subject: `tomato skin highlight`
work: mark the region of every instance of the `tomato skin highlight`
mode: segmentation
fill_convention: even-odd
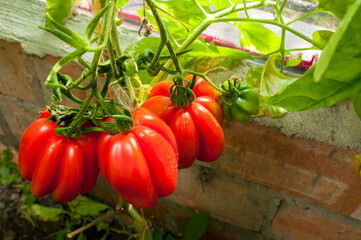
[[[142,104],[143,107],[148,109],[167,123],[176,138],[179,154],[179,168],[187,168],[191,166],[196,159],[207,162],[212,162],[219,158],[223,150],[225,141],[223,131],[221,126],[223,122],[223,112],[220,106],[215,100],[217,97],[214,93],[215,89],[209,85],[206,81],[200,78],[194,88],[197,89],[196,99],[185,108],[178,108],[171,102],[169,90],[172,85],[172,82],[160,82],[154,86],[151,93],[151,97]],[[197,84],[207,84],[199,87]]]
[[[39,198],[51,193],[55,201],[64,202],[68,202],[73,200],[81,193],[89,192],[95,185],[99,174],[99,170],[96,151],[97,137],[91,133],[85,133],[76,139],[69,139],[64,136],[56,134],[55,130],[58,126],[53,122],[44,117],[34,121],[25,131],[22,137],[19,150],[19,158],[18,165],[21,176],[31,182],[30,189],[33,195]]]
[[[158,198],[171,194],[175,189],[177,181],[178,171],[178,155],[177,146],[174,135],[166,124],[159,118],[146,109],[142,108],[133,111],[134,126],[129,132],[112,135],[104,132],[100,137],[98,143],[98,155],[100,170],[104,178],[111,186],[115,188],[124,200],[138,207],[145,208],[150,208],[155,204]]]

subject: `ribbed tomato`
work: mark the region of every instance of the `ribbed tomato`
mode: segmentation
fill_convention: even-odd
[[[122,133],[118,133],[114,135],[104,133],[100,136],[98,144],[98,155],[100,170],[104,178],[111,186],[115,188],[123,199],[136,206],[143,208],[149,208],[153,206],[159,197],[167,196],[175,190],[177,179],[178,154],[177,149],[177,145],[174,136],[168,126],[159,118],[144,108],[133,111],[134,127],[128,132]],[[115,121],[111,118],[108,118],[103,121]]]
[[[49,114],[42,114],[42,118],[35,121],[25,130],[20,143],[18,167],[22,177],[31,181],[31,191],[34,196],[38,197],[42,197],[50,193],[55,200],[61,202],[68,202],[74,199],[81,193],[87,193],[95,186],[99,173],[96,150],[97,144],[97,137],[91,133],[83,133],[80,137],[75,139],[56,134],[55,130],[58,126],[52,121],[46,121]]]
[[[212,162],[219,158],[223,150],[225,141],[223,131],[221,127],[223,120],[223,113],[221,108],[215,100],[217,96],[214,92],[204,91],[207,87],[203,84],[206,84],[213,89],[209,84],[202,79],[197,82],[194,88],[196,99],[185,108],[178,108],[171,102],[170,95],[170,89],[173,82],[161,82],[155,85],[152,90],[149,99],[142,104],[141,106],[150,110],[162,119],[168,124],[176,138],[179,154],[179,168],[186,168],[191,166],[196,159],[206,162]],[[202,86],[197,85],[202,84]]]

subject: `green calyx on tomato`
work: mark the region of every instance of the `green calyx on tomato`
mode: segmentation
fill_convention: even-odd
[[[183,84],[183,80],[179,77],[177,77],[173,85],[169,88],[170,98],[173,104],[178,108],[184,108],[186,107],[196,99],[196,97],[192,89],[193,89],[196,81],[196,77],[194,76],[191,81],[187,83],[185,80]]]
[[[96,108],[95,105],[89,105],[87,110],[80,117],[79,114],[80,110],[76,108],[73,108],[60,105],[56,105],[52,104],[52,105],[43,109],[41,113],[40,118],[45,118],[49,121],[53,122],[58,126],[55,130],[55,134],[61,135],[67,138],[78,138],[82,133],[87,132],[93,130],[93,125],[90,120],[92,118],[101,117],[105,113],[94,112]]]
[[[257,115],[259,112],[259,93],[250,85],[246,83],[242,82],[237,79],[233,79],[225,82],[220,86],[224,92],[218,99],[220,103],[223,110],[224,116],[227,121],[232,121],[236,120],[240,122],[245,122],[249,121],[252,117],[252,115]]]
[[[104,128],[109,130],[106,132],[122,132],[120,133],[128,132],[131,130],[134,124],[131,111],[123,105],[116,102],[112,99],[105,99],[104,103],[107,109],[108,116],[114,119],[114,122],[105,123],[105,125],[104,126],[102,123],[98,123]]]

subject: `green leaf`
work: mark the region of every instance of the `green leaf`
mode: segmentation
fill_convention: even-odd
[[[291,55],[290,58],[289,57],[285,66],[286,67],[290,67],[297,66],[302,60],[302,54],[299,54],[295,55]]]
[[[110,228],[109,223],[106,223],[102,221],[102,222],[97,223],[96,227],[97,231],[106,230]]]
[[[203,13],[199,6],[194,2],[196,1],[182,0],[176,0],[178,1],[170,0],[155,0],[156,3],[163,9],[167,11],[184,23],[187,27],[191,29],[195,29],[206,17]],[[208,0],[208,7],[210,6],[210,2]],[[203,5],[207,2],[203,1],[202,1]]]
[[[167,234],[165,240],[175,240],[174,236],[170,234]]]
[[[195,63],[197,60],[197,71],[203,72],[210,69],[214,67],[221,66],[230,69],[237,65],[240,61],[246,59],[250,58],[250,54],[239,50],[224,47],[216,46],[213,41],[209,44],[205,42],[204,37],[196,40],[187,48],[192,50],[191,51],[181,56],[180,59],[181,64],[186,68],[190,69],[194,69]]]
[[[95,217],[99,216],[102,211],[109,209],[111,209],[108,205],[94,201],[84,196],[80,195],[77,198],[70,202],[68,204],[71,209],[77,216],[79,218],[87,216]]]
[[[297,111],[308,110],[323,107],[328,107],[347,98],[352,97],[361,92],[361,15],[361,0],[356,0],[343,19],[340,23],[338,28],[329,41],[316,65],[312,67],[301,77],[290,79],[279,73],[271,59],[267,62],[268,68],[268,77],[261,84],[261,93],[266,103],[276,106],[282,107],[288,110]],[[265,91],[270,87],[273,91]]]
[[[162,240],[163,238],[162,232],[161,232],[159,228],[155,227],[154,228],[152,232],[152,236],[153,240]]]
[[[8,148],[6,146],[3,150],[2,155],[3,155],[3,159],[8,162],[12,162],[11,161],[13,158],[13,154],[11,150]]]
[[[36,198],[33,194],[29,193],[30,194],[26,197],[25,204],[28,206],[32,205],[36,200]]]
[[[354,111],[361,122],[361,94],[358,94],[352,97],[352,102]]]
[[[357,154],[359,155],[354,156],[353,161],[353,166],[355,170],[357,175],[361,177],[361,154]]]
[[[168,12],[182,22],[191,32],[197,27],[201,24],[206,17],[203,13],[200,7],[194,1],[184,0],[176,0],[178,1],[170,0],[157,0],[154,2],[164,10]],[[171,34],[178,43],[182,43],[186,39],[190,33],[187,32],[186,28],[173,18],[166,14],[160,11],[161,16],[164,24],[169,33]],[[154,18],[151,12],[147,6],[147,17],[151,23],[155,26],[156,30],[159,31],[158,27]],[[202,0],[199,5],[208,8],[211,2]],[[137,11],[141,19],[143,18],[143,9],[138,9]]]
[[[288,111],[286,109],[279,107],[274,106],[266,103],[263,101],[260,102],[260,107],[263,109],[264,113],[268,115],[273,118],[276,117],[280,117],[285,115]]]
[[[315,40],[317,42],[324,48],[327,44],[334,33],[333,31],[325,30],[320,30],[313,32],[313,36],[312,34],[313,40]],[[315,49],[318,49],[316,46]]]
[[[25,211],[28,214],[33,217],[36,217],[43,221],[53,221],[55,222],[60,220],[60,215],[68,212],[63,209],[57,208],[48,207],[37,204],[32,204],[31,206],[25,205],[24,204],[21,208],[21,211]]]
[[[345,19],[341,21],[337,29],[336,33],[334,33],[324,50],[316,66],[315,73],[315,80],[318,81],[323,77],[332,77],[353,78],[361,72],[352,70],[360,70],[361,54],[361,33],[360,35],[361,27],[361,15],[360,11],[361,7],[361,0],[357,0],[350,9],[346,15]]]
[[[188,36],[189,34],[184,26],[183,26],[178,22],[174,19],[167,15],[161,12],[160,13],[161,17],[164,24],[171,37],[170,38],[171,42],[173,39],[171,38],[173,38],[179,43],[183,42]],[[151,12],[148,8],[148,5],[147,7],[146,14],[148,19],[153,26],[154,26],[156,31],[159,32],[159,29],[155,19]],[[138,9],[137,12],[141,19],[143,18],[143,9]]]
[[[145,49],[150,49],[154,52],[155,52],[160,42],[160,38],[156,37],[148,37],[142,39],[131,45],[127,48],[124,50],[124,54],[128,54],[134,57],[139,54],[144,52]],[[142,71],[137,72],[137,74],[143,84],[147,84],[150,83],[153,78],[154,77],[150,76],[146,70],[142,70]],[[129,71],[132,73],[133,71],[135,74],[135,69]],[[128,67],[131,68],[130,64],[127,64]],[[165,50],[162,52],[166,52]]]
[[[72,7],[72,0],[46,0],[48,7],[46,8],[46,12],[50,14],[50,15],[54,20],[60,24],[64,24],[65,20],[69,15]],[[47,20],[46,25],[47,26],[49,26],[49,22]]]
[[[257,50],[265,54],[275,51],[280,47],[281,40],[274,32],[269,29],[258,23],[252,22],[243,22],[236,25],[239,29],[241,34],[240,41],[241,46],[248,47],[253,47]]]
[[[264,73],[266,72],[263,67],[255,67],[249,69],[246,75],[245,80],[247,83],[256,88],[260,88],[260,83]],[[271,117],[280,117],[287,113],[287,110],[283,108],[274,106],[264,102],[263,98],[264,97],[260,96],[260,106],[264,112],[266,114],[270,116]]]
[[[4,178],[8,177],[10,173],[10,169],[6,167],[1,167],[0,170],[0,175],[3,179]]]
[[[203,235],[207,227],[208,223],[208,212],[200,212],[197,214],[193,215],[189,221],[188,222],[185,229],[184,236],[184,240],[196,240],[200,239]]]
[[[71,231],[72,224],[68,221],[66,221],[65,224],[65,228],[57,232],[56,233],[56,240],[60,240],[69,239],[65,236]]]
[[[263,72],[263,67],[254,67],[249,69],[246,75],[245,80],[247,83],[254,87],[259,88],[259,87]]]
[[[318,9],[328,12],[332,14],[337,17],[337,18],[342,19],[349,8],[355,1],[356,0],[331,0],[333,1],[327,0],[319,0]]]
[[[129,0],[117,0],[116,2],[115,9],[118,9],[122,7],[127,4]]]
[[[156,51],[157,48],[160,42],[160,38],[156,37],[146,37],[148,38],[143,38],[135,43],[131,45],[124,50],[124,54],[128,54],[134,57],[138,54],[142,53],[146,48],[148,48],[154,51]]]
[[[231,6],[231,3],[229,1],[219,0],[211,0],[212,4],[218,9],[216,10],[221,10],[227,8]]]
[[[275,65],[276,58],[281,55],[279,53],[271,56],[266,62],[264,66],[262,76],[260,88],[260,92],[261,96],[272,96],[279,92],[280,92],[289,85],[291,78],[287,77],[278,71]]]

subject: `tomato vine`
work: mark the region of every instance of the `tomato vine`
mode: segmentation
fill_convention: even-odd
[[[45,82],[45,86],[52,90],[52,99],[55,104],[47,108],[49,115],[47,120],[41,119],[32,124],[23,137],[19,155],[19,167],[25,178],[32,181],[32,187],[39,197],[51,193],[63,201],[74,199],[81,191],[80,176],[78,187],[70,196],[58,194],[55,186],[67,184],[69,179],[64,172],[75,161],[69,150],[66,156],[62,153],[68,144],[75,144],[88,134],[97,139],[97,159],[95,169],[99,168],[106,181],[127,201],[128,210],[139,220],[140,216],[133,209],[131,204],[147,208],[153,206],[158,198],[171,194],[176,186],[178,159],[180,168],[190,167],[195,159],[207,162],[216,160],[222,153],[225,141],[221,126],[223,119],[244,122],[259,115],[260,108],[269,115],[277,117],[290,110],[298,111],[330,106],[344,99],[360,96],[361,84],[358,80],[361,75],[361,35],[352,33],[361,32],[361,0],[352,1],[341,10],[321,0],[317,10],[287,22],[282,15],[288,1],[226,1],[144,0],[139,13],[143,20],[138,33],[143,29],[145,37],[122,52],[118,36],[117,25],[122,20],[117,20],[118,9],[127,4],[127,0],[105,0],[93,1],[93,17],[86,26],[83,37],[63,25],[65,18],[60,8],[69,9],[69,0],[63,2],[49,1],[46,13],[46,26],[42,28],[72,47],[74,51],[65,56],[54,65]],[[235,76],[218,87],[196,65],[207,57],[216,59],[215,64],[206,65],[210,68],[217,67],[231,68],[244,59],[268,58],[263,68],[249,70],[257,74],[258,80],[246,83]],[[302,48],[286,49],[286,36],[290,32],[313,46],[302,50],[324,50],[318,63],[298,78],[290,78],[283,74],[286,67],[299,64],[300,57],[286,62],[286,55]],[[252,46],[261,53],[254,57],[249,53],[208,44],[199,37],[210,25],[223,22],[237,27],[241,34],[240,44],[245,47]],[[291,24],[301,19],[322,11],[330,12],[343,20],[336,32],[318,32],[311,38],[293,28]],[[53,144],[59,144],[53,139],[61,139],[63,142],[51,160],[55,162],[51,181],[41,186],[44,177],[38,159],[46,166],[46,152],[50,157]],[[61,68],[74,60],[84,67],[82,75],[75,79],[61,73]],[[270,6],[274,11],[274,19],[251,18],[250,10]],[[39,149],[30,155],[29,148],[37,144],[28,136],[32,133],[50,149]],[[64,95],[76,104],[79,108],[71,108],[59,105]],[[264,26],[272,25],[281,28],[281,38]],[[86,99],[79,99],[72,93],[76,89],[87,92]],[[83,55],[89,52],[93,54],[91,63],[84,61]],[[43,136],[39,129],[48,125],[52,125]],[[147,37],[154,31],[159,31],[160,38]],[[111,94],[116,88],[120,99],[113,99]],[[78,156],[88,155],[86,151],[81,152],[79,147]],[[78,162],[78,171],[82,171],[82,162]],[[239,17],[239,12],[244,12],[245,17]],[[54,180],[59,170],[61,175]],[[164,82],[169,75],[170,81]],[[91,174],[96,177],[99,172]]]

